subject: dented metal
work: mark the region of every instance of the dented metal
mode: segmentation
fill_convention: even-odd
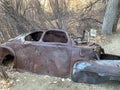
[[[99,83],[110,80],[118,80],[119,82],[120,78],[119,80],[120,76],[120,60],[100,60],[96,61],[90,60],[88,61],[79,61],[74,64],[72,74],[72,79],[76,82],[81,82],[88,83],[92,84]],[[82,74],[83,74],[83,76],[79,76]],[[83,80],[85,77],[86,79],[83,81]],[[89,75],[90,74],[92,75]],[[96,77],[98,78],[95,78]]]
[[[95,44],[82,44],[78,46],[74,43],[65,30],[39,30],[24,34],[19,36],[14,39],[12,39],[5,43],[0,46],[0,64],[3,65],[7,65],[11,62],[15,63],[14,64],[14,68],[18,70],[24,70],[40,74],[46,74],[54,76],[67,77],[71,74],[72,78],[72,80],[77,82],[92,83],[97,83],[96,80],[98,81],[111,80],[117,80],[120,75],[120,66],[120,56],[111,55],[107,54],[104,53],[104,49],[102,49],[99,45]]]

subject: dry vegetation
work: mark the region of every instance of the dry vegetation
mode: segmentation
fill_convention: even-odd
[[[2,43],[8,40],[9,39],[14,37],[21,33],[28,32],[32,30],[40,28],[40,29],[44,29],[57,28],[68,30],[71,34],[75,34],[79,32],[83,32],[85,30],[89,30],[92,28],[94,28],[98,30],[98,31],[101,30],[101,26],[104,13],[106,4],[103,1],[105,0],[84,0],[86,1],[80,0],[38,0],[1,0],[0,3],[0,42]]]

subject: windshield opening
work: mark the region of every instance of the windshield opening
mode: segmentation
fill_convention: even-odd
[[[39,41],[41,37],[43,32],[39,31],[40,32],[35,32],[30,34],[25,37],[25,40],[28,41]]]

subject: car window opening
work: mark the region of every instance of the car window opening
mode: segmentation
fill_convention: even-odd
[[[36,32],[32,33],[26,36],[25,39],[27,41],[39,41],[41,37],[43,32]]]
[[[66,34],[64,32],[56,31],[50,31],[46,32],[46,33],[44,37],[43,36],[43,41],[46,42],[54,42],[67,43],[68,40]]]

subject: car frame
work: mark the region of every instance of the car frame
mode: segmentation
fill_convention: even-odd
[[[91,43],[76,45],[76,44],[70,37],[66,31],[64,30],[53,29],[49,30],[37,30],[24,34],[20,35],[17,37],[8,41],[0,46],[0,64],[4,66],[8,66],[11,62],[16,70],[29,71],[34,73],[51,75],[52,76],[63,77],[67,77],[71,76],[71,79],[76,82],[93,83],[99,83],[108,80],[118,80],[120,76],[120,69],[119,65],[120,61],[120,56],[113,55],[104,53],[104,49],[100,46],[97,44],[89,44]]]

